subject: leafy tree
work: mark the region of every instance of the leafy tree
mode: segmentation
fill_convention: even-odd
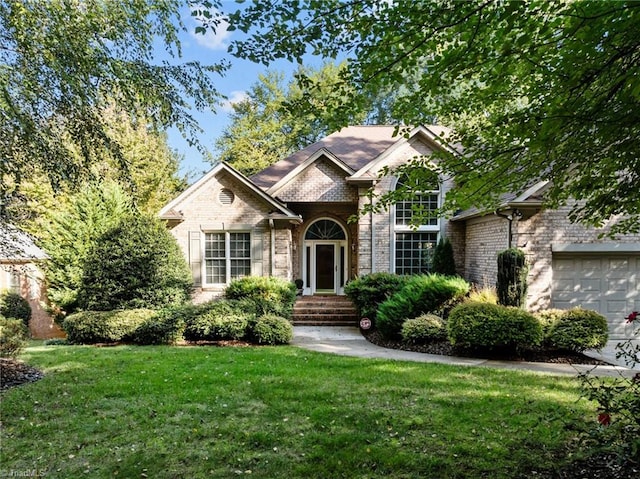
[[[640,231],[640,78],[637,73],[640,61],[640,3],[628,1],[613,2],[591,1],[535,0],[527,2],[457,1],[449,0],[410,2],[285,0],[280,2],[257,2],[230,15],[233,26],[251,34],[248,39],[234,42],[231,47],[234,55],[267,64],[280,57],[299,62],[308,52],[330,58],[348,55],[347,71],[322,104],[308,106],[332,113],[332,125],[336,128],[347,124],[353,111],[361,111],[367,98],[379,91],[398,91],[393,112],[406,125],[425,123],[427,115],[436,115],[438,121],[455,129],[443,140],[464,147],[464,154],[444,153],[439,164],[443,174],[453,175],[459,182],[447,199],[445,209],[451,211],[469,206],[494,207],[503,192],[521,192],[542,178],[551,181],[546,195],[550,207],[576,200],[570,218],[598,226],[617,215],[624,215],[613,228],[613,232]],[[414,162],[417,177],[426,163],[424,159]]]
[[[251,86],[246,98],[232,105],[231,122],[216,142],[219,158],[229,163],[247,175],[257,173],[277,161],[309,145],[330,133],[333,122],[333,111],[321,107],[337,85],[341,85],[347,71],[346,64],[326,63],[318,69],[300,66],[293,80],[285,84],[283,73],[271,71],[259,76],[259,80]],[[372,124],[385,123],[392,120],[392,106],[396,95],[391,92],[383,95],[379,94],[368,97],[362,108],[348,113],[348,124]]]
[[[119,224],[123,219],[134,215],[131,200],[118,184],[113,182],[106,182],[101,184],[89,184],[77,194],[69,197],[67,202],[59,205],[58,209],[51,212],[50,223],[40,231],[41,245],[48,255],[45,272],[47,283],[47,295],[56,318],[72,312],[78,308],[78,291],[82,283],[85,262],[88,254],[103,233]]]
[[[250,88],[245,99],[232,104],[231,122],[216,142],[219,157],[247,175],[257,173],[277,161],[325,136],[328,132],[329,118],[307,110],[303,113],[300,105],[320,104],[336,83],[340,82],[340,75],[345,66],[327,63],[319,69],[300,67],[296,75],[299,79],[304,79],[311,88],[302,88],[295,79],[285,84],[284,74],[280,72],[270,71],[263,75]],[[365,118],[365,114],[359,113],[352,116],[351,121],[361,123]]]
[[[156,131],[174,124],[192,140],[199,129],[190,112],[191,107],[212,109],[219,97],[212,83],[212,75],[222,73],[226,65],[204,66],[197,62],[154,62],[156,44],[161,43],[176,60],[181,54],[178,32],[184,29],[179,13],[187,0],[125,0],[116,2],[99,0],[53,0],[45,2],[34,0],[10,0],[0,3],[0,159],[0,221],[9,213],[4,206],[21,193],[21,186],[24,180],[45,178],[55,191],[65,184],[80,185],[93,165],[105,157],[99,151],[112,156],[114,165],[124,172],[130,167],[108,119],[103,116],[104,106],[114,101],[122,112],[128,112],[134,125],[136,113],[142,112]]]
[[[151,309],[182,304],[190,299],[193,283],[190,269],[176,240],[162,223],[154,217],[137,215],[122,218],[118,224],[101,235],[88,252],[85,258],[81,285],[78,291],[78,303],[81,309],[103,311],[119,309],[147,308]]]

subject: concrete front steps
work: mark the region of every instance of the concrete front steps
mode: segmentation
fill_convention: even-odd
[[[294,325],[301,326],[358,326],[359,322],[359,318],[356,310],[353,304],[348,297],[332,295],[320,296],[305,296],[299,297],[294,305],[292,319]]]

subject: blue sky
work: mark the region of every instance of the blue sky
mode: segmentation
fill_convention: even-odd
[[[199,25],[186,8],[182,17],[188,31],[181,34],[182,62],[197,60],[204,65],[217,63],[226,58],[232,65],[223,77],[216,76],[212,78],[218,91],[228,97],[229,101],[241,99],[250,86],[258,80],[258,75],[267,71],[265,66],[236,58],[227,53],[227,47],[232,40],[240,38],[244,33],[237,31],[227,31],[224,25],[215,32],[209,31],[204,35],[195,33],[195,28]],[[169,145],[184,156],[181,172],[190,175],[191,180],[197,179],[204,172],[210,169],[211,165],[196,148],[189,146],[187,142],[175,128],[168,132]],[[215,141],[229,122],[229,103],[218,109],[216,113],[191,111],[204,131],[200,138],[201,142],[213,153]],[[283,72],[290,78],[298,66],[283,60],[269,65],[269,69]],[[167,58],[163,46],[158,45],[158,60]],[[237,4],[228,6],[235,9]]]

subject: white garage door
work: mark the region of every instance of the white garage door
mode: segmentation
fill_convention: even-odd
[[[632,326],[626,323],[625,318],[631,311],[640,311],[640,254],[615,255],[593,254],[553,254],[552,307],[566,309],[576,306],[595,310],[607,317],[609,323],[610,339],[620,339],[630,337],[633,330]]]

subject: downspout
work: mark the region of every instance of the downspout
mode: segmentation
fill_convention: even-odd
[[[374,219],[373,212],[371,209],[370,214],[370,222],[371,232],[370,236],[371,240],[371,273],[375,273],[375,262],[376,258],[375,249],[375,236]],[[370,204],[373,208],[373,198],[370,198]]]
[[[504,214],[499,212],[499,210],[494,211],[494,215],[507,219],[508,221],[508,242],[507,247],[509,250],[512,246],[512,224],[515,216],[519,218],[522,217],[522,213],[517,209],[513,209],[510,214]]]
[[[270,236],[270,276],[275,276],[275,230],[274,221],[271,217],[269,220]]]

